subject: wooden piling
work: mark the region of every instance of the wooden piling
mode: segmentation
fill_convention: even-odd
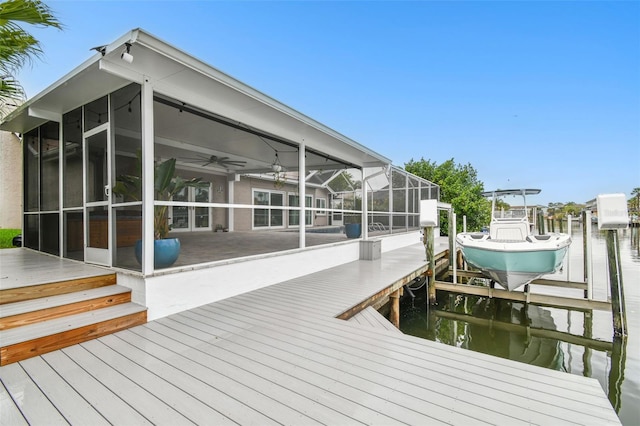
[[[423,227],[423,243],[425,247],[426,257],[428,264],[425,280],[427,281],[428,299],[429,305],[436,305],[435,272],[434,242],[435,237],[434,232],[434,227]]]
[[[545,235],[545,230],[544,213],[541,211],[539,211],[538,214],[538,234],[541,235]]]
[[[621,271],[620,254],[619,242],[617,228],[611,230],[607,230],[606,239],[608,266],[609,278],[611,289],[611,298],[613,319],[614,335],[621,337],[627,337],[627,328],[624,296],[623,283]]]
[[[591,340],[593,336],[593,315],[591,311],[584,311],[583,316],[583,335],[585,339]],[[591,349],[592,348],[585,346],[582,359],[583,359],[583,373],[585,377],[591,377]]]
[[[398,289],[389,295],[390,303],[390,309],[389,320],[396,328],[400,329],[400,314],[399,301],[402,294],[402,288]]]

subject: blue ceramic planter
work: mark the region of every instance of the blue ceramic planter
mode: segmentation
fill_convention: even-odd
[[[361,225],[360,223],[356,223],[354,224],[346,224],[345,227],[345,231],[347,238],[359,238],[361,234]]]
[[[172,265],[177,259],[180,253],[180,242],[178,238],[171,238],[169,239],[154,240],[154,269],[166,268]],[[138,262],[142,263],[142,240],[137,240],[135,247],[135,255]]]

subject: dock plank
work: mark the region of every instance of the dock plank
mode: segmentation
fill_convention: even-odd
[[[228,347],[224,345],[214,344],[203,345],[199,343],[195,343],[208,354],[217,358],[226,360],[230,363],[257,376],[274,383],[297,395],[296,399],[286,401],[295,402],[296,407],[302,408],[323,423],[345,423],[350,424],[370,421],[373,417],[378,423],[383,421],[387,424],[396,424],[396,420],[387,416],[383,413],[365,407],[356,401],[349,400],[343,396],[329,391],[322,385],[309,380],[307,371],[294,368],[291,364],[281,362],[264,354],[245,350],[240,346]],[[202,322],[193,325],[188,318],[172,318],[149,326],[163,326],[174,330],[175,336],[186,344],[190,341],[192,345],[198,340],[205,341],[211,341],[210,336],[217,336],[219,332],[215,325],[209,325]]]
[[[108,336],[103,339],[90,341],[82,344],[85,349],[108,364],[121,373],[132,380],[147,391],[152,393],[166,404],[179,412],[190,421],[196,424],[204,424],[208,423],[223,424],[229,420],[202,401],[154,373],[154,371],[143,367],[123,354],[131,355],[129,348],[122,340],[112,336]]]
[[[154,393],[143,388],[128,377],[89,351],[81,344],[66,348],[62,351],[84,370],[90,374],[104,386],[124,400],[131,406],[135,406],[137,411],[146,419],[152,423],[181,424],[192,423],[186,417],[157,397]]]
[[[181,368],[194,374],[202,373],[215,376],[216,386],[230,396],[240,400],[250,401],[253,408],[276,423],[295,424],[308,423],[313,424],[318,422],[314,419],[297,410],[293,406],[289,406],[279,401],[287,401],[285,394],[277,384],[272,382],[266,382],[255,375],[250,374],[229,364],[222,358],[215,358],[205,353],[201,347],[191,347],[172,337],[170,333],[160,333],[153,329],[153,325],[151,326],[131,331],[142,337],[149,339],[165,348],[181,354]],[[216,365],[216,372],[207,372],[203,370],[212,365]]]
[[[110,423],[81,395],[72,388],[50,365],[46,363],[42,357],[34,357],[22,362],[21,365],[29,376],[34,379],[34,383],[45,393],[47,397],[66,420],[71,424],[109,425]]]
[[[191,359],[188,351],[184,353],[184,348],[177,348],[175,344],[156,333],[149,340],[150,334],[148,328],[144,326],[118,334],[120,338],[157,359],[151,364],[155,371],[160,372],[159,367],[175,374],[172,379],[173,384],[178,378],[180,384],[190,389],[190,393],[200,399],[206,399],[214,408],[232,421],[239,424],[277,424],[277,422],[262,412],[261,408],[268,408],[268,398],[259,394],[246,385],[231,380],[224,376],[224,371],[218,371],[215,364],[205,366]],[[165,347],[154,340],[155,338],[170,346]]]
[[[17,426],[28,425],[27,421],[13,399],[11,395],[5,387],[4,383],[0,382],[0,424],[12,425]]]
[[[130,405],[120,397],[118,393],[110,390],[88,372],[83,369],[62,350],[58,350],[41,356],[54,370],[64,377],[64,379],[76,392],[80,394],[111,424],[124,424],[151,425],[152,423],[135,408]],[[1,368],[8,368],[16,364],[12,364]]]
[[[348,321],[354,324],[371,327],[379,329],[402,334],[402,332],[383,316],[375,309],[371,305],[363,310],[359,313],[350,318]]]
[[[20,395],[20,400],[14,400],[23,416],[25,421],[31,424],[65,425],[68,424],[64,417],[43,392],[30,378],[19,364],[15,364],[9,366],[3,367],[2,378],[2,383],[9,393],[15,395]],[[17,413],[13,410],[7,409],[8,415],[12,417]],[[4,416],[5,410],[3,407],[2,414],[2,424],[10,424],[5,422]],[[3,406],[4,406],[7,400],[3,397]]]

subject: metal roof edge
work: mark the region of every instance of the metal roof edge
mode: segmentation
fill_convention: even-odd
[[[266,105],[307,125],[364,152],[369,155],[376,158],[385,163],[391,163],[391,160],[354,140],[326,126],[304,114],[278,101],[274,98],[240,81],[226,73],[147,32],[139,28],[135,30],[136,38],[132,43],[138,43],[161,54],[169,57],[185,66],[197,71]]]

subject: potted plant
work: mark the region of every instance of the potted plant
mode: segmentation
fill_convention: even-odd
[[[165,268],[171,266],[178,258],[180,251],[180,242],[178,238],[167,238],[171,227],[168,220],[168,206],[154,206],[154,268]],[[168,201],[186,187],[196,187],[201,185],[200,178],[184,179],[176,175],[176,158],[171,158],[155,165],[154,176],[154,199],[160,201]],[[141,165],[141,152],[138,150],[138,172],[138,176],[125,175],[119,176],[113,189],[113,193],[123,197],[124,201],[140,201],[142,192]],[[138,240],[135,249],[136,258],[141,264],[142,252],[142,241]]]
[[[361,215],[357,214],[345,214],[345,231],[347,238],[360,238],[362,230],[361,219]]]
[[[345,213],[344,215],[345,231],[347,238],[360,238],[362,231],[362,215],[359,213]],[[351,196],[343,200],[344,208],[350,210],[362,210],[362,200],[358,193],[354,191]],[[355,183],[351,186],[357,186]]]

